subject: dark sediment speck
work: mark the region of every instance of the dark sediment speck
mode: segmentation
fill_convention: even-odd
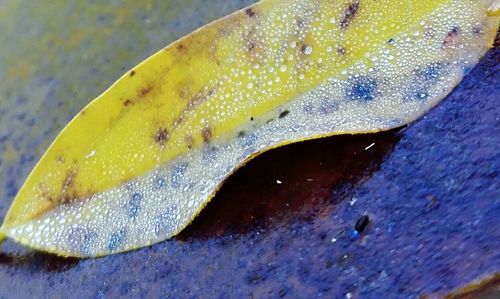
[[[357,220],[354,227],[357,232],[361,233],[366,229],[369,224],[370,220],[368,215],[363,215]]]
[[[283,118],[289,115],[290,111],[289,110],[285,110],[283,111],[279,114],[279,118]]]

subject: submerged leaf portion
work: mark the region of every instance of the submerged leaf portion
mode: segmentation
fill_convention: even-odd
[[[80,112],[60,134],[37,165],[18,194],[0,231],[19,242],[39,249],[67,256],[90,257],[125,251],[159,242],[173,236],[187,226],[212,197],[225,179],[240,166],[261,152],[293,142],[339,134],[367,133],[390,129],[413,121],[445,97],[490,46],[498,26],[498,17],[487,17],[487,6],[477,0],[405,1],[267,0],[208,25],[172,44],[148,59],[126,74],[109,89]]]

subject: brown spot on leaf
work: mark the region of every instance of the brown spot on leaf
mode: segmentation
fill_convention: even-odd
[[[137,73],[133,70],[132,71],[131,70],[129,74],[130,76],[131,77],[132,77]]]
[[[185,49],[185,45],[183,43],[179,43],[178,45],[177,43],[176,49],[179,51],[184,51]]]
[[[349,6],[344,10],[344,14],[342,18],[341,17],[340,26],[342,28],[346,28],[349,26],[359,10],[360,4],[360,2],[361,1],[357,0],[348,5]]]
[[[62,191],[60,191],[64,194],[69,191],[70,187],[71,189],[74,184],[74,180],[76,175],[76,170],[72,170],[68,171],[63,182],[62,187]]]
[[[132,105],[133,103],[133,101],[129,99],[125,99],[127,100],[123,101],[123,106],[128,107]]]
[[[193,148],[194,140],[192,136],[191,135],[187,135],[185,138],[186,146],[187,144],[188,149],[192,149]]]
[[[56,161],[61,164],[64,163],[65,160],[64,155],[60,154],[62,155],[59,155],[56,157]]]
[[[156,143],[161,146],[164,146],[167,141],[168,141],[169,133],[167,129],[162,127],[158,129],[154,137]]]
[[[256,43],[253,41],[248,41],[247,44],[247,50],[248,52],[252,52],[255,48],[256,47]]]
[[[176,91],[180,98],[187,100],[190,100],[193,96],[193,86],[192,79],[183,79],[176,83],[175,87]]]
[[[212,129],[210,126],[208,126],[203,129],[202,129],[201,133],[204,143],[209,144],[211,140],[213,134]]]
[[[305,27],[305,21],[301,18],[300,18],[296,20],[297,27],[301,29]]]
[[[251,64],[261,63],[261,60],[267,56],[266,51],[266,46],[259,35],[259,33],[256,26],[252,26],[248,31],[243,33],[243,37],[245,48],[250,65]]]
[[[186,106],[173,123],[173,128],[175,128],[181,124],[188,113],[194,110],[200,105],[211,98],[215,92],[215,89],[213,88],[210,89],[202,88],[202,90],[197,93],[197,94],[190,98]]]
[[[58,201],[61,205],[64,205],[76,202],[78,201],[78,194],[74,191],[71,192],[62,194]]]
[[[337,49],[337,51],[338,55],[343,56],[346,54],[346,49],[344,47],[340,47],[340,45]]]
[[[254,17],[255,15],[255,10],[254,12],[253,8],[247,8],[245,11],[246,15],[250,17]]]
[[[139,98],[145,97],[147,95],[153,90],[153,86],[152,85],[148,85],[148,86],[143,87],[139,89],[138,94]]]
[[[454,26],[447,34],[443,41],[443,43],[442,47],[445,48],[453,44],[457,38],[460,34],[460,29],[458,26]]]

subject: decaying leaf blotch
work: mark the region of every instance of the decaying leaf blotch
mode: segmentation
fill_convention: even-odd
[[[187,226],[214,195],[225,179],[246,161],[266,150],[294,142],[340,134],[368,133],[391,129],[415,120],[444,98],[490,47],[500,20],[495,16],[497,1],[459,0],[377,0],[266,0],[212,23],[169,45],[128,72],[72,120],[56,139],[36,166],[19,192],[0,230],[1,235],[37,249],[65,256],[87,257],[100,256],[142,247],[170,238]]]

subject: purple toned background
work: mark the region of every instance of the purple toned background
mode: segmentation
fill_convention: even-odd
[[[423,118],[404,129],[373,135],[335,137],[288,146],[262,155],[232,176],[194,223],[174,239],[129,253],[88,260],[65,259],[23,248],[7,240],[0,255],[0,298],[113,298],[119,296],[181,298],[312,298],[418,298],[424,295],[440,296],[500,272],[500,150],[500,48],[497,44],[449,97]],[[72,116],[128,69],[173,40],[214,19],[253,1],[145,1],[141,4],[110,1],[106,4],[81,4],[76,1],[9,1],[0,11],[0,94],[0,220],[4,216],[20,185],[52,139]],[[371,222],[359,236],[354,231],[355,222],[363,215],[368,215]]]

